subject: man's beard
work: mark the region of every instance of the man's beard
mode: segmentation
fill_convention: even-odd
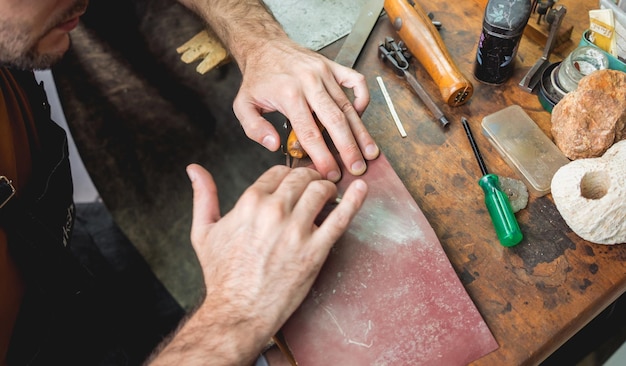
[[[12,60],[2,60],[0,64],[13,68],[23,70],[38,70],[47,69],[62,59],[64,53],[48,54],[40,54],[34,45],[31,49],[24,53],[19,57]]]
[[[24,45],[30,43],[26,38],[19,39],[21,34],[25,34],[23,29],[20,29],[20,24],[0,24],[0,34],[12,34],[18,36],[7,44],[0,43],[0,65],[25,70],[30,70],[47,69],[62,59],[65,52],[49,53],[40,53],[37,49],[39,41],[35,42],[25,51],[19,52],[20,44]],[[44,37],[49,32],[70,17],[85,9],[89,0],[76,0],[74,4],[53,22],[49,28],[43,34],[40,39]]]

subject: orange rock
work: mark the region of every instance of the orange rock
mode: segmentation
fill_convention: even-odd
[[[626,138],[626,73],[615,70],[599,70],[581,79],[577,89],[567,94],[553,109],[551,118],[552,124],[552,135],[555,143],[564,154],[570,159],[599,157],[615,143]]]

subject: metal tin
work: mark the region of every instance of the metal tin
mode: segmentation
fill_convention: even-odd
[[[502,84],[510,77],[513,71],[515,58],[520,40],[531,13],[531,0],[490,0],[487,5],[485,11],[482,30],[479,40],[474,69],[474,75],[477,80],[489,84]]]
[[[557,62],[550,65],[546,68],[542,74],[538,96],[540,103],[545,110],[551,113],[556,104],[560,101],[562,97],[554,87],[554,85],[551,81],[551,75],[553,71],[561,62]]]

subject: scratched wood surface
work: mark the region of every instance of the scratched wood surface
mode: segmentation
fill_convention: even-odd
[[[376,57],[376,46],[386,35],[395,35],[388,20],[380,22],[356,68],[366,75],[372,91],[372,101],[364,116],[365,121],[392,165],[432,225],[454,267],[500,345],[499,349],[475,362],[476,365],[537,364],[547,357],[626,290],[626,245],[604,246],[586,242],[573,233],[564,222],[549,195],[539,198],[531,196],[529,205],[516,215],[526,238],[516,247],[508,248],[499,245],[483,202],[483,194],[477,183],[480,172],[460,122],[461,115],[467,117],[490,171],[502,176],[517,177],[480,131],[482,118],[512,104],[519,104],[550,137],[550,114],[542,109],[536,95],[523,91],[516,85],[541,55],[543,47],[523,38],[518,53],[515,73],[506,84],[496,87],[478,83],[471,74],[483,15],[484,1],[470,2],[420,2],[426,12],[432,11],[436,19],[444,23],[440,33],[452,57],[464,74],[472,80],[475,90],[471,99],[466,105],[453,108],[441,101],[436,87],[420,65],[414,62],[412,67],[423,86],[435,99],[451,123],[447,131],[442,129],[417,97],[411,92],[407,83],[382,66]],[[598,6],[594,1],[563,0],[558,2],[569,9],[566,17],[575,26],[571,43],[560,46],[552,56],[552,62],[559,61],[571,51],[588,23],[587,11]],[[392,120],[375,80],[378,75],[382,77],[408,134],[408,138],[401,138]]]

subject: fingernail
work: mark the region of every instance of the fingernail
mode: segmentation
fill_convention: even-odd
[[[351,168],[351,172],[355,175],[360,175],[364,173],[366,169],[366,165],[364,161],[360,160],[352,164]]]
[[[264,137],[262,141],[262,145],[269,150],[271,150],[274,148],[276,141],[273,135],[268,135]]]
[[[362,180],[356,180],[355,183],[355,188],[360,191],[366,191],[367,189],[367,184]]]
[[[340,172],[336,171],[332,171],[328,173],[327,178],[329,180],[333,182],[338,182],[341,177],[341,176]]]
[[[377,157],[379,154],[379,149],[377,145],[375,144],[371,144],[367,146],[365,150],[365,153],[368,157],[373,158]]]
[[[188,167],[186,170],[188,177],[192,183],[195,181],[196,177],[196,175],[194,171]]]

